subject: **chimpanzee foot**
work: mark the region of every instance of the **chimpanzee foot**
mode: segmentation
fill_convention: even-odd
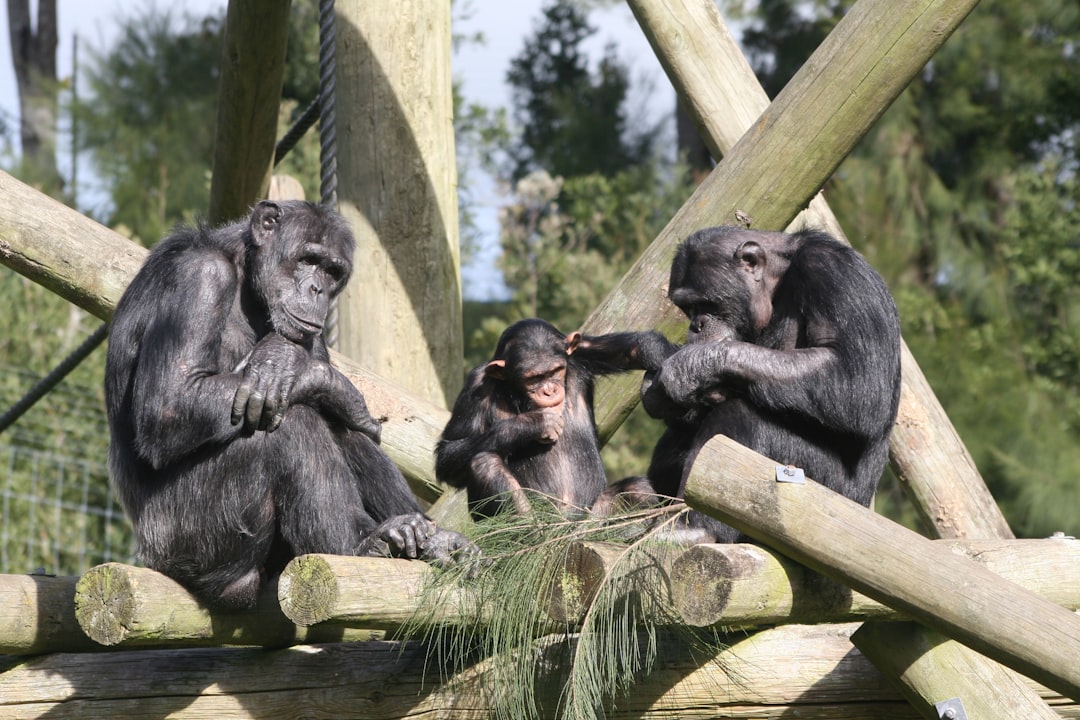
[[[481,555],[480,549],[471,541],[460,533],[450,530],[439,528],[428,537],[421,549],[419,559],[438,565],[467,565],[476,561]]]
[[[450,530],[438,528],[434,522],[421,513],[411,513],[393,517],[382,523],[362,542],[357,554],[362,556],[393,557],[421,560],[441,565],[470,564],[481,555],[479,548],[462,534]]]
[[[421,513],[410,513],[393,517],[381,523],[360,545],[356,554],[363,556],[402,557],[400,558],[416,559],[420,557],[421,549],[431,535],[437,532],[436,524]]]

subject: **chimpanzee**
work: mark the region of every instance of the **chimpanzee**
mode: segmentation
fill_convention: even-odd
[[[369,413],[362,394],[332,365],[321,335],[330,300],[340,292],[351,273],[354,239],[343,219],[331,210],[307,202],[261,202],[248,219],[219,228],[180,228],[153,250],[124,294],[112,319],[105,380],[106,400],[111,433],[110,466],[117,494],[135,530],[143,563],[180,581],[208,604],[230,610],[252,606],[264,579],[295,555],[310,552],[440,559],[472,546],[458,534],[438,529],[422,514],[402,475],[380,448],[380,424]]]
[[[471,370],[436,449],[436,477],[453,486],[467,488],[470,508],[474,518],[490,517],[507,508],[528,516],[532,509],[526,490],[544,496],[567,515],[584,514],[606,485],[593,411],[594,377],[622,370],[636,361],[618,355],[638,352],[629,342],[609,347],[604,336],[586,337],[576,332],[565,335],[548,322],[534,318],[515,322],[501,334],[492,360]]]
[[[754,231],[734,226],[700,230],[682,242],[672,263],[668,297],[689,317],[688,343],[681,348],[658,346],[655,334],[639,334],[637,342],[653,349],[633,355],[636,366],[646,370],[641,397],[648,414],[666,421],[667,428],[655,447],[647,478],[632,478],[610,486],[594,506],[598,515],[608,512],[614,502],[629,499],[631,505],[656,495],[683,498],[687,473],[698,451],[713,436],[721,433],[783,464],[793,464],[805,470],[807,476],[868,507],[887,459],[888,438],[896,417],[900,392],[900,335],[897,309],[882,279],[856,251],[823,232],[810,230],[792,233]],[[690,527],[706,530],[703,539],[729,543],[740,537],[734,529],[698,513],[691,513]],[[649,358],[668,357],[650,367]]]

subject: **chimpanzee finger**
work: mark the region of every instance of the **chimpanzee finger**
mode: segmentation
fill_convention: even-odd
[[[237,389],[234,398],[231,415],[231,424],[236,425],[245,417],[247,404],[251,394],[252,389],[250,383],[244,380]]]
[[[392,547],[397,549],[397,555],[411,559],[417,558],[417,546],[415,530],[412,526],[406,523],[392,528],[387,534]]]

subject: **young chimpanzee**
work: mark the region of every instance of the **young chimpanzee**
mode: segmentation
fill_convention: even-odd
[[[587,511],[606,484],[593,412],[594,377],[623,370],[633,361],[620,355],[637,351],[625,343],[609,349],[604,336],[586,337],[577,332],[565,335],[541,319],[525,319],[512,324],[501,335],[492,360],[471,370],[436,449],[436,475],[443,483],[466,488],[473,517],[490,517],[507,507],[523,515],[531,513],[528,490],[543,496],[569,515]]]
[[[248,220],[216,229],[202,227],[177,230],[155,248],[124,294],[112,319],[105,380],[106,401],[111,432],[110,467],[117,494],[135,530],[144,564],[177,579],[207,603],[228,609],[252,606],[263,580],[296,554],[314,552],[446,559],[454,550],[471,547],[461,535],[438,529],[422,514],[402,475],[378,446],[381,426],[369,413],[362,395],[331,363],[321,335],[330,300],[341,291],[351,272],[354,241],[343,219],[330,210],[305,202],[260,202]]]
[[[822,232],[806,231],[791,234],[722,227],[700,230],[679,246],[670,273],[669,298],[689,317],[688,343],[680,349],[659,347],[653,334],[639,334],[636,342],[653,350],[636,355],[635,366],[646,370],[641,397],[648,414],[666,421],[667,429],[656,445],[647,478],[632,478],[609,487],[595,505],[596,512],[603,514],[622,498],[639,503],[657,495],[682,498],[689,468],[700,448],[717,433],[725,435],[778,462],[802,467],[808,476],[859,503],[869,505],[887,458],[889,433],[895,422],[900,392],[900,335],[897,309],[882,279],[856,251]],[[689,523],[725,543],[740,537],[734,529],[694,512]],[[670,355],[650,366],[648,359]]]

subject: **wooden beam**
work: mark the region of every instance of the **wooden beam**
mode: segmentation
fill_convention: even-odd
[[[669,571],[673,606],[686,623],[696,626],[738,627],[791,623],[818,623],[876,619],[894,621],[905,618],[901,613],[840,583],[820,575],[779,554],[758,545],[742,544],[720,545],[707,544],[692,547],[674,560]],[[1034,540],[933,541],[935,558],[941,554],[969,558],[1006,579],[1058,605],[1073,610],[1080,608],[1080,541],[1070,538]]]
[[[197,647],[242,646],[280,647],[307,643],[346,640],[366,640],[383,635],[372,631],[337,628],[305,628],[297,626],[284,616],[278,604],[276,585],[267,585],[253,610],[241,612],[219,612],[208,609],[178,583],[164,575],[151,570],[118,563],[107,563],[93,567],[78,579],[74,593],[75,617],[84,634],[102,646],[147,647]]]
[[[1005,580],[972,560],[938,550],[933,542],[894,523],[808,479],[804,484],[776,482],[776,463],[723,436],[716,436],[702,448],[688,476],[686,495],[688,504],[724,521],[803,564],[964,643],[971,648],[1070,697],[1080,699],[1080,666],[1072,660],[1080,655],[1080,616]]]
[[[309,626],[328,621],[353,626],[394,631],[424,613],[424,587],[432,578],[433,569],[426,563],[408,560],[308,554],[292,559],[279,577],[277,599],[284,614],[299,626]],[[432,622],[453,622],[458,617],[457,604],[453,598],[442,597],[437,601],[438,615],[430,617]]]
[[[352,720],[379,718],[473,720],[490,717],[490,664],[487,660],[441,683],[437,657],[424,670],[429,649],[418,643],[373,642],[340,643],[275,650],[228,648],[55,654],[31,659],[0,658],[0,716],[12,720],[114,717],[129,720],[158,720],[163,717],[191,720],[313,716]],[[672,657],[650,676],[642,678],[606,717],[612,720],[678,718],[685,720],[752,718],[771,720],[796,717],[836,720],[916,720],[919,716],[850,643],[851,626],[786,626],[748,636],[732,635],[730,648],[712,661]],[[1047,693],[1063,718],[1080,718],[1076,704]]]
[[[291,0],[229,0],[227,12],[220,71],[216,133],[208,217],[210,224],[221,224],[246,216],[255,202],[266,197],[273,168],[279,110],[282,92],[290,18]]]
[[[405,387],[438,406],[450,408],[464,380],[463,341],[452,94],[450,4],[415,0],[337,0],[337,100],[338,196],[341,212],[352,225],[358,244],[353,280],[339,298],[339,350],[354,361]]]
[[[1021,677],[997,664],[973,653],[960,643],[913,623],[867,623],[852,635],[852,641],[875,666],[890,676],[898,676],[901,692],[926,720],[940,720],[943,716],[936,709],[937,702],[959,699],[967,718],[986,720],[1059,720],[1060,716],[1044,702],[1034,688]]]
[[[86,651],[98,647],[81,630],[76,620],[73,600],[77,577],[60,576],[0,574],[0,606],[5,609],[0,615],[0,654],[18,655],[70,651]]]

